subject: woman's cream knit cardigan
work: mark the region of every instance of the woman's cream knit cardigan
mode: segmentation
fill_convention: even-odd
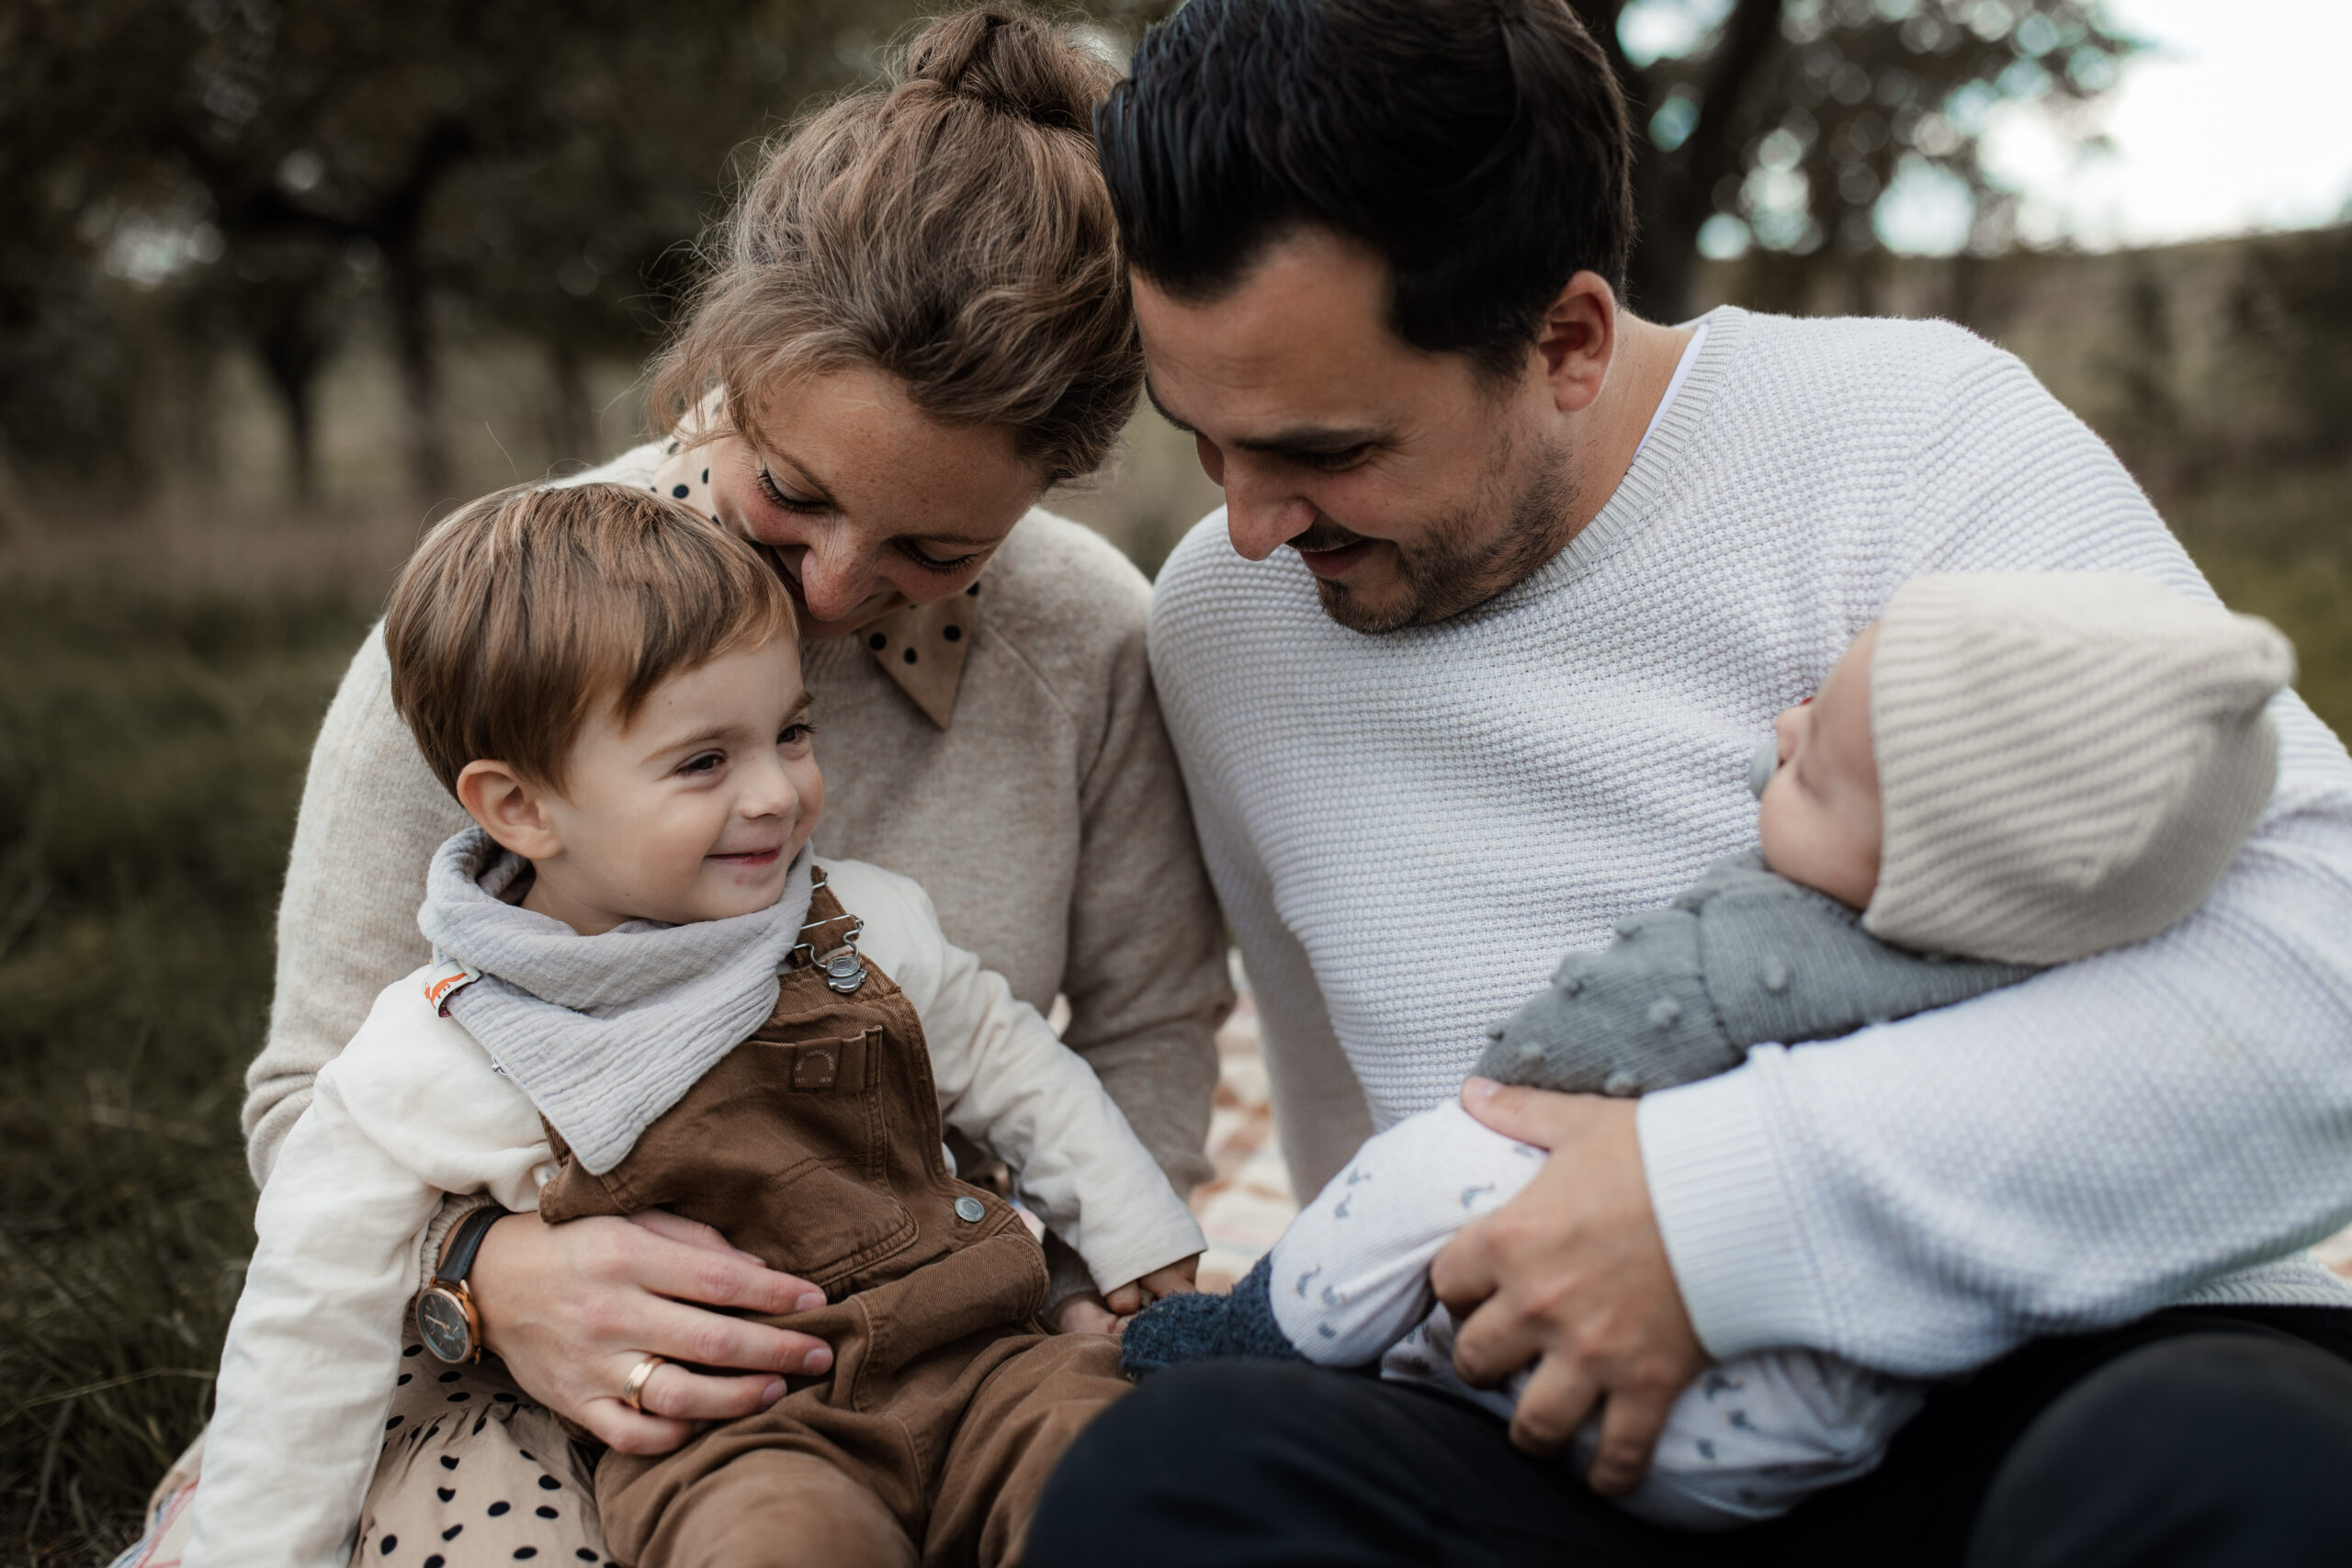
[[[948,728],[936,728],[851,638],[804,646],[828,800],[814,839],[820,857],[864,860],[916,879],[931,895],[946,935],[1007,977],[1016,996],[1045,1012],[1059,993],[1070,1007],[1064,1041],[1088,1062],[1181,1194],[1208,1174],[1204,1150],[1216,1070],[1213,1032],[1231,1001],[1221,927],[1145,660],[1148,583],[1114,547],[1085,528],[1038,510],[1023,519],[981,579],[978,621]],[[415,919],[432,851],[468,818],[433,776],[391,705],[381,627],[363,643],[324,720],[306,782],[279,919],[276,987],[266,1046],[248,1071],[243,1122],[257,1182],[311,1097],[315,1074],[355,1034],[380,989],[429,957]],[[662,451],[650,444],[580,478],[644,484]]]

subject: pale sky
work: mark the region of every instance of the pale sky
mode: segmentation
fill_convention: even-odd
[[[2352,217],[2352,0],[2105,0],[2110,22],[2149,44],[2086,117],[2112,147],[2080,155],[2037,105],[2010,105],[1994,110],[1984,143],[1986,167],[1998,183],[2025,196],[2019,237],[2036,245],[2069,242],[2091,249],[2172,242],[2260,228],[2303,228]],[[1896,250],[1949,253],[1967,242],[1973,208],[1964,186],[1919,167],[1899,176],[1876,214],[1881,235]],[[1690,49],[1729,12],[1732,0],[1631,0],[1619,37],[1637,63]],[[1700,236],[1702,251],[1733,254],[1747,243],[1744,227],[1723,218]],[[1892,14],[1908,7],[1882,2]]]
[[[2021,237],[2042,244],[2064,239],[2092,248],[2169,242],[2264,227],[2303,227],[2352,217],[2352,0],[2108,0],[2109,16],[2121,28],[2156,44],[2133,62],[2096,115],[2115,150],[2079,160],[2057,145],[2034,110],[2005,110],[1985,143],[1989,172],[2027,197]]]

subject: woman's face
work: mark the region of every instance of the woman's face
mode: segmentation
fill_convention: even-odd
[[[795,378],[775,386],[756,406],[752,430],[712,446],[711,495],[722,521],[778,551],[806,637],[842,637],[902,604],[933,602],[967,588],[1043,489],[1038,470],[1018,456],[1004,427],[950,425],[915,407],[896,377],[863,367]]]

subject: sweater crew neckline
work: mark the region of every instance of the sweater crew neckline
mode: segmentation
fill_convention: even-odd
[[[1682,377],[1611,497],[1585,527],[1543,566],[1488,602],[1488,607],[1501,611],[1544,596],[1579,580],[1633,540],[1658,512],[1669,480],[1706,418],[1746,333],[1750,312],[1724,304],[1686,323],[1704,329],[1696,357]]]

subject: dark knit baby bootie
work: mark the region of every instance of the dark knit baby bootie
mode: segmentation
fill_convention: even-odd
[[[1170,1295],[1149,1305],[1126,1325],[1122,1342],[1122,1365],[1130,1376],[1140,1377],[1191,1361],[1213,1359],[1249,1358],[1290,1360],[1304,1359],[1282,1334],[1271,1304],[1271,1255],[1261,1258],[1227,1295],[1204,1292]]]

